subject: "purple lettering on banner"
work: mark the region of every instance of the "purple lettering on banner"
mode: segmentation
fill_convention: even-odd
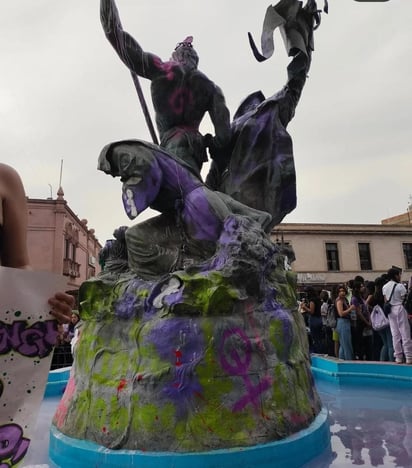
[[[0,354],[8,354],[13,348],[13,343],[20,343],[19,337],[24,329],[25,329],[26,321],[15,321],[10,325],[0,321]]]
[[[22,428],[16,424],[0,425],[0,468],[9,468],[15,466],[20,461],[21,461],[27,452],[30,442],[30,440],[24,437]]]
[[[47,345],[47,349],[55,347],[58,332],[57,329],[57,322],[54,320],[47,320],[45,321],[37,322],[31,327],[34,329],[39,329],[42,331],[44,340]]]
[[[230,375],[239,376],[243,379],[247,393],[235,403],[232,409],[235,412],[239,411],[249,404],[253,405],[256,411],[260,411],[259,404],[261,394],[270,388],[272,382],[270,377],[266,376],[255,385],[252,382],[248,373],[252,356],[252,343],[243,330],[237,328],[224,331],[220,351],[221,356],[220,360],[222,368]],[[230,361],[225,356],[229,351]],[[230,340],[229,346],[225,346],[228,340]],[[243,350],[243,356],[239,353]],[[236,344],[240,341],[239,345]]]
[[[23,331],[20,337],[21,339],[21,344],[16,349],[21,355],[33,357],[37,355],[42,356],[47,355],[47,348],[44,343],[43,336],[40,330],[36,330],[31,328]]]
[[[9,352],[14,351],[26,357],[38,357],[43,358],[49,355],[53,349],[57,336],[57,326],[55,320],[48,320],[43,322],[37,322],[31,326],[27,326],[27,321],[16,321],[11,324],[6,324],[0,320],[0,355],[8,354]]]

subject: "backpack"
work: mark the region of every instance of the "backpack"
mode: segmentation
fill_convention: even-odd
[[[372,327],[375,331],[379,331],[389,326],[389,320],[385,315],[383,309],[378,304],[374,306],[370,315],[371,323]]]
[[[412,289],[410,289],[408,293],[406,295],[403,302],[403,305],[408,314],[411,315],[412,313]]]
[[[330,328],[336,328],[337,324],[337,313],[335,304],[330,304],[328,307],[326,318],[326,326]]]

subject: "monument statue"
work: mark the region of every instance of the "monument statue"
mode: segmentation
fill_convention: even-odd
[[[238,202],[225,194],[211,190],[190,170],[190,166],[173,154],[165,151],[159,147],[137,140],[112,143],[105,147],[100,155],[98,168],[111,175],[120,177],[123,182],[123,205],[128,216],[133,219],[149,206],[163,213],[157,217],[131,227],[126,232],[126,242],[128,251],[129,267],[142,278],[151,279],[187,266],[188,257],[200,259],[199,255],[202,251],[205,258],[210,257],[214,252],[221,233],[224,219],[232,213],[249,216],[264,227],[270,222],[271,217],[268,213],[259,211]]]
[[[229,114],[222,91],[197,68],[199,59],[192,43],[194,39],[190,36],[178,43],[172,54],[171,61],[163,62],[158,56],[144,51],[138,42],[129,34],[123,30],[116,5],[114,0],[102,0],[100,4],[101,21],[106,36],[125,65],[134,73],[151,81],[151,92],[153,105],[156,115],[156,123],[160,138],[160,145],[187,162],[199,177],[202,164],[207,160],[206,155],[204,138],[199,131],[199,126],[206,112],[208,112],[215,129],[216,134],[215,138],[208,138],[209,144],[218,149],[225,148],[230,138],[230,121]]]
[[[319,413],[321,404],[311,376],[306,330],[297,309],[296,278],[289,265],[294,252],[271,242],[268,233],[296,206],[296,186],[291,137],[285,129],[294,114],[310,67],[314,32],[320,20],[316,1],[283,0],[267,9],[262,36],[262,53],[249,36],[253,53],[260,62],[273,53],[273,30],[280,27],[290,60],[287,85],[268,99],[258,90],[245,98],[231,120],[221,89],[197,69],[198,61],[191,35],[177,45],[169,62],[143,50],[136,40],[123,30],[114,0],[100,0],[103,31],[130,72],[151,80],[151,92],[160,144],[133,139],[106,144],[99,157],[98,169],[121,179],[123,207],[131,220],[150,206],[161,214],[145,222],[117,229],[100,254],[103,273],[81,285],[79,296],[83,330],[77,345],[71,379],[54,418],[54,428],[69,437],[89,440],[108,448],[151,451],[194,452],[262,444],[281,439],[309,426]],[[200,135],[199,124],[207,111],[215,128],[215,135]],[[205,182],[199,173],[209,151],[213,164]]]

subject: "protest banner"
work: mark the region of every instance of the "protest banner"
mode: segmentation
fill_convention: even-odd
[[[48,301],[57,291],[66,291],[68,281],[62,276],[46,272],[37,272],[12,268],[0,267],[0,468],[15,467],[22,464],[29,447],[31,435],[43,397],[52,358],[53,350],[57,335],[57,322],[50,313]]]

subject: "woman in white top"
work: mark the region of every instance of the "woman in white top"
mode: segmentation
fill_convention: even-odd
[[[387,273],[389,280],[382,288],[382,292],[386,302],[391,302],[391,311],[388,317],[393,340],[394,353],[396,363],[402,363],[404,355],[407,364],[412,364],[412,346],[411,333],[407,313],[402,303],[407,291],[403,284],[400,283],[401,277],[401,271],[398,269],[390,268]]]

